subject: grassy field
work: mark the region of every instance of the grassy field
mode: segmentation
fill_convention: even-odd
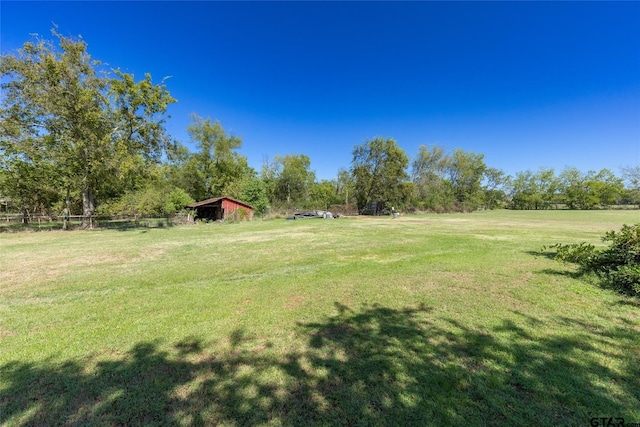
[[[627,422],[640,422],[640,301],[577,278],[574,268],[555,262],[539,252],[544,245],[585,241],[601,244],[600,236],[606,231],[640,221],[638,211],[498,211],[459,215],[435,215],[327,220],[273,221],[124,230],[10,233],[0,234],[0,425],[80,425],[404,425],[589,425],[592,417],[621,417]]]

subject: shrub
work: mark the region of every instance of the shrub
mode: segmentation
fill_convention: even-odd
[[[250,219],[250,216],[249,211],[243,208],[238,208],[230,213],[225,219],[225,222],[230,223],[234,223]]]
[[[630,293],[640,296],[640,223],[630,226],[625,224],[619,232],[613,231],[608,231],[602,239],[606,242],[610,242],[610,246],[604,249],[598,249],[594,246],[585,242],[574,244],[557,244],[551,247],[556,249],[555,259],[565,262],[571,262],[579,265],[583,273],[592,272],[609,284],[623,292]]]
[[[179,212],[183,210],[186,206],[196,201],[190,196],[181,188],[174,188],[168,195],[165,202],[163,209],[165,214],[169,214]]]

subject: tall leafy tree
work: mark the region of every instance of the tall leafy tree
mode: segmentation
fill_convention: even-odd
[[[406,170],[409,160],[404,151],[398,146],[396,141],[390,138],[377,137],[354,147],[351,171],[355,181],[356,198],[359,211],[364,213],[374,201],[397,204],[405,197],[404,188],[401,184],[409,179]]]
[[[553,203],[558,203],[560,200],[560,181],[555,175],[554,169],[550,168],[541,168],[536,172],[532,172],[528,170],[524,172],[518,172],[514,181],[513,180],[511,207],[517,209],[547,209],[551,207]]]
[[[186,165],[192,154],[185,145],[177,141],[173,141],[167,148],[166,153],[166,159],[161,166],[163,179],[167,181],[171,186],[184,189],[189,188],[190,182],[189,178],[185,170]]]
[[[279,174],[280,163],[279,163],[274,160],[270,160],[268,156],[264,156],[263,162],[260,173],[260,178],[263,183],[267,198],[271,203],[277,203],[275,188],[276,190],[276,178]]]
[[[452,158],[446,153],[444,148],[440,146],[434,146],[428,147],[424,145],[419,147],[418,154],[412,163],[411,174],[411,179],[415,186],[418,207],[438,211],[450,210],[453,200],[452,187],[446,178],[446,174]]]
[[[589,190],[595,197],[600,205],[605,208],[615,203],[622,196],[624,188],[624,183],[622,179],[614,175],[613,172],[606,168],[599,171],[587,184]]]
[[[640,165],[636,165],[634,166],[629,166],[622,168],[622,177],[628,188],[640,190]]]
[[[505,203],[506,197],[506,190],[510,183],[509,177],[501,170],[494,168],[486,168],[484,175],[484,183],[483,187],[485,203],[485,207],[488,209],[494,209]]]
[[[241,148],[242,138],[232,135],[228,135],[218,120],[212,122],[210,118],[205,119],[194,114],[192,123],[187,129],[192,140],[197,143],[198,151],[192,155],[186,163],[184,169],[189,193],[197,200],[201,200],[221,196],[237,196],[242,181],[254,175],[255,171],[248,166],[246,157],[235,151]]]
[[[303,154],[291,154],[283,156],[275,156],[273,170],[275,181],[274,195],[277,200],[288,204],[296,202],[306,202],[309,197],[309,191],[315,180],[315,174],[310,168],[311,162],[309,157]]]
[[[6,133],[4,129],[0,138],[0,195],[10,198],[12,205],[22,213],[25,223],[29,222],[30,214],[38,210],[51,206],[61,195],[56,189],[57,177],[55,166],[50,161],[46,159],[44,147],[39,143],[28,138],[24,140]]]
[[[336,183],[336,194],[338,195],[339,203],[344,203],[344,205],[351,205],[355,199],[354,200],[355,188],[355,182],[353,176],[348,169],[340,168],[338,172]]]
[[[252,205],[258,214],[263,214],[267,212],[270,207],[269,201],[265,184],[260,178],[254,176],[245,181],[241,189],[239,196],[240,199]]]
[[[535,192],[537,191],[533,186],[534,180],[532,171],[528,170],[525,171],[517,172],[515,177],[512,181],[511,190],[511,207],[514,209],[533,209],[535,202]]]
[[[3,55],[0,61],[0,70],[4,95],[0,109],[1,128],[21,129],[12,133],[16,139],[3,141],[3,145],[14,144],[14,148],[31,143],[40,144],[46,148],[46,157],[54,166],[63,190],[69,195],[72,189],[80,189],[85,225],[95,209],[95,196],[102,182],[111,178],[123,176],[140,163],[135,158],[157,160],[168,141],[164,131],[164,115],[169,104],[175,102],[163,84],[154,85],[149,74],[137,82],[133,75],[116,71],[110,74],[100,68],[100,63],[91,59],[84,41],[65,37],[52,30],[58,44],[37,38],[24,44],[16,54]]]
[[[547,209],[550,208],[553,203],[559,201],[559,182],[556,176],[553,168],[540,168],[534,176],[534,182],[538,195],[536,199],[536,203],[540,203],[540,205],[536,204],[536,210],[540,207]]]
[[[599,201],[597,197],[591,190],[588,184],[592,179],[594,175],[593,170],[585,174],[575,167],[565,167],[559,176],[560,184],[566,205],[571,209],[592,209],[598,205]]]
[[[342,201],[337,192],[337,182],[333,180],[332,181],[326,180],[321,180],[311,186],[309,193],[310,199],[310,207],[326,209],[330,209],[333,204],[338,204]]]
[[[467,152],[460,149],[455,149],[447,168],[447,172],[448,178],[452,186],[454,196],[456,201],[463,210],[471,210],[476,208],[482,204],[483,195],[481,186],[486,168],[484,161],[484,155],[479,153]]]
[[[623,200],[627,203],[640,205],[640,164],[635,166],[629,166],[622,168],[622,176],[625,187],[623,191]]]

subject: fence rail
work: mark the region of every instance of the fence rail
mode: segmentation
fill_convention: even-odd
[[[68,228],[73,229],[81,228],[84,222],[90,228],[115,228],[119,229],[130,228],[155,228],[166,227],[181,224],[188,223],[193,219],[186,217],[173,215],[168,217],[114,216],[116,217],[94,215],[90,216],[76,215],[70,215],[66,217]],[[22,214],[0,214],[0,231],[6,231],[14,229],[22,229],[26,228],[31,229],[48,230],[63,229],[65,217],[63,216],[33,214],[26,216]]]

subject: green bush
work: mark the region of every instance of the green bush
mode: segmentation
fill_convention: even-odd
[[[185,206],[195,201],[181,188],[167,188],[150,186],[146,188],[126,193],[119,198],[110,200],[99,205],[96,210],[96,215],[101,216],[114,216],[131,217],[135,216],[144,217],[158,217],[167,216],[177,212],[183,210]]]
[[[165,202],[163,209],[163,214],[170,214],[178,212],[184,210],[187,205],[194,203],[194,199],[186,193],[183,189],[179,188],[174,188],[168,195]]]
[[[594,273],[604,281],[623,292],[630,293],[640,296],[640,223],[630,226],[625,224],[619,232],[610,231],[605,234],[603,241],[610,242],[610,246],[604,249],[598,249],[594,246],[585,242],[574,244],[557,244],[551,247],[556,249],[555,259],[565,262],[571,262],[579,265],[583,273]]]
[[[226,216],[225,221],[227,223],[236,223],[242,221],[249,220],[250,218],[250,212],[243,208],[238,208]]]

